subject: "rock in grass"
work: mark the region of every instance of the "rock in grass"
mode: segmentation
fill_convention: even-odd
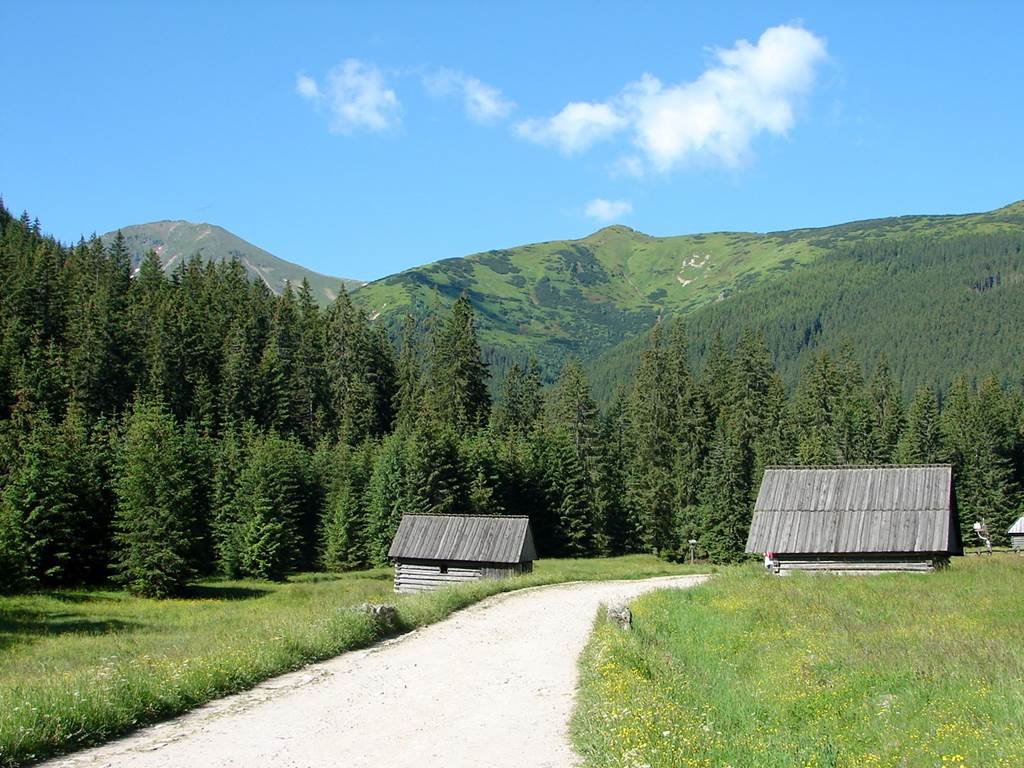
[[[392,628],[396,625],[397,617],[397,609],[395,605],[389,604],[382,604],[364,603],[357,607],[359,611],[366,613],[372,617],[375,621],[387,628]]]
[[[628,606],[624,604],[615,604],[607,608],[607,619],[615,623],[621,628],[625,630],[631,629],[632,617],[631,612]]]

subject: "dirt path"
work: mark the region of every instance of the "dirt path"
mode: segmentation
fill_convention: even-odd
[[[626,600],[656,588],[692,586],[707,577],[683,576],[631,581],[579,583],[538,588],[494,596],[443,621],[367,649],[349,653],[266,682],[248,692],[218,700],[188,714],[101,747],[49,762],[48,766],[184,767],[229,766],[245,767],[418,768],[475,766],[529,768],[565,768],[577,762],[566,735],[577,681],[576,661],[587,640],[598,605]]]

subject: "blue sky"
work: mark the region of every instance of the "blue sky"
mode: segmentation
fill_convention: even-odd
[[[6,83],[0,105],[0,194],[16,214],[25,208],[62,241],[149,220],[182,218],[219,224],[275,254],[329,274],[371,279],[432,260],[536,241],[580,237],[614,221],[657,236],[717,230],[776,230],[897,214],[985,211],[1024,197],[1024,48],[1019,43],[1024,6],[1010,3],[558,3],[305,3],[281,4],[12,2],[0,4],[0,67]]]

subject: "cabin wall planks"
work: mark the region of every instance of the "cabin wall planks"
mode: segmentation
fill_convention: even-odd
[[[455,584],[491,579],[502,579],[532,572],[532,563],[510,564],[440,564],[436,562],[397,561],[395,565],[395,576],[394,587],[396,592],[411,592],[431,590]]]

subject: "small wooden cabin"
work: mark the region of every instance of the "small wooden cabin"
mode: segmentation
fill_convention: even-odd
[[[1024,515],[1015,521],[1008,531],[1012,550],[1020,551],[1024,551]]]
[[[532,572],[536,551],[528,517],[437,515],[404,515],[390,548],[388,557],[395,563],[395,592],[408,592],[429,590],[456,583],[486,579],[499,579]]]
[[[766,469],[758,495],[745,551],[772,555],[765,562],[775,573],[784,574],[794,570],[863,573],[894,571],[930,571],[947,564],[951,555],[963,555],[951,465],[922,465],[914,466],[866,466]]]

